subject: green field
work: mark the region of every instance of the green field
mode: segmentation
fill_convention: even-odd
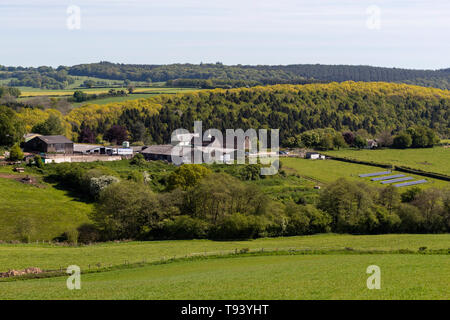
[[[384,251],[406,249],[417,251],[421,246],[430,249],[445,249],[450,247],[450,234],[400,235],[396,234],[378,235],[350,235],[320,234],[318,235],[275,238],[264,238],[246,241],[179,240],[175,241],[126,242],[118,243],[104,243],[87,246],[63,246],[44,244],[0,244],[0,272],[10,269],[20,269],[28,267],[39,267],[43,269],[58,269],[62,266],[73,264],[79,265],[83,269],[97,264],[106,265],[120,265],[126,261],[130,263],[158,261],[164,258],[183,257],[187,255],[198,254],[228,253],[245,248],[252,250],[288,249],[293,248],[300,250],[341,250],[347,248],[352,248],[356,250],[380,250]]]
[[[382,185],[376,182],[371,182],[369,178],[361,178],[357,175],[361,174],[373,172],[383,171],[383,169],[377,167],[333,160],[316,160],[297,158],[282,158],[282,168],[290,172],[296,172],[302,176],[324,184],[335,181],[340,178],[344,178],[356,181],[364,181],[373,185],[381,186]],[[422,188],[433,187],[444,187],[449,185],[448,182],[427,177],[428,183],[421,185]],[[419,180],[425,177],[411,174],[406,174]],[[398,174],[402,172],[392,171],[392,174]],[[406,187],[401,188],[405,189]]]
[[[383,164],[389,164],[399,166],[403,166],[430,172],[440,173],[450,176],[450,148],[438,147],[433,148],[417,149],[388,149],[366,150],[345,149],[337,151],[329,151],[325,153],[331,156],[336,156],[365,161],[370,161]]]
[[[445,255],[387,255],[316,255],[256,256],[185,261],[98,273],[81,275],[81,290],[68,290],[66,286],[66,277],[60,277],[36,280],[29,280],[1,283],[0,299],[445,299],[450,299],[450,259]],[[369,290],[366,285],[367,278],[366,269],[370,265],[378,265],[381,270],[381,290]]]
[[[24,233],[28,234],[31,240],[48,240],[60,235],[64,232],[77,227],[83,223],[89,221],[87,216],[94,206],[78,200],[67,191],[58,189],[51,185],[42,183],[40,187],[26,184],[10,179],[0,178],[0,217],[1,221],[0,228],[0,239],[5,240],[21,240],[21,233],[19,229],[21,225],[26,225],[28,229]]]
[[[21,98],[26,97],[58,96],[72,96],[76,90],[80,90],[86,93],[91,94],[96,94],[107,93],[111,89],[119,90],[121,89],[126,90],[126,88],[115,87],[101,88],[84,88],[56,90],[22,87],[18,87],[22,90]],[[187,88],[178,88],[160,87],[154,86],[156,87],[139,87],[134,89],[134,93],[152,93],[156,94],[173,93],[186,92],[198,90],[199,89]]]

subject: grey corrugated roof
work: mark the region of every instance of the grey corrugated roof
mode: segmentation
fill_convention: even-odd
[[[63,144],[69,143],[73,143],[72,141],[68,139],[64,136],[60,135],[53,135],[49,136],[39,136],[35,137],[38,138],[47,143],[48,144],[62,143]]]
[[[169,144],[170,145],[153,145],[149,146],[143,150],[142,149],[141,153],[152,154],[171,155],[172,150],[174,146]]]
[[[74,143],[74,152],[85,152],[92,149],[100,147],[104,147],[102,145],[98,145],[80,144]]]

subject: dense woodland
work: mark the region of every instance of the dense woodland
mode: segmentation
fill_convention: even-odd
[[[365,66],[305,64],[278,66],[259,65],[255,66],[245,65],[238,65],[228,66],[221,63],[209,64],[203,64],[140,65],[118,64],[106,62],[86,64],[71,66],[61,66],[55,69],[50,67],[29,68],[0,66],[0,79],[11,79],[8,86],[27,86],[51,89],[61,89],[74,82],[73,76],[88,76],[112,80],[156,82],[163,82],[178,79],[212,80],[219,88],[225,80],[227,85],[234,86],[233,81],[244,81],[246,86],[272,84],[298,84],[316,82],[322,82],[363,81],[368,82],[373,81],[405,83],[444,89],[450,89],[450,69],[432,70],[416,70]]]
[[[9,121],[22,122],[25,132],[31,132],[50,118],[58,118],[60,123],[54,132],[48,129],[45,133],[61,134],[80,142],[102,142],[109,136],[109,141],[126,139],[146,144],[170,142],[171,133],[178,128],[193,130],[193,121],[202,120],[204,129],[215,128],[220,130],[241,128],[245,129],[276,128],[280,129],[280,142],[282,146],[294,146],[298,137],[306,136],[305,132],[328,128],[326,132],[363,132],[364,138],[374,137],[383,133],[394,134],[415,126],[429,127],[442,138],[450,137],[450,92],[442,90],[398,84],[380,83],[346,82],[341,83],[298,85],[277,85],[273,86],[233,89],[218,89],[168,95],[160,95],[149,98],[102,105],[89,104],[72,110],[65,116],[55,109],[43,109],[18,105],[5,118]]]
[[[422,125],[433,129],[445,138],[449,135],[450,92],[403,85],[380,83],[348,83],[315,84],[302,86],[286,85],[224,90],[220,89],[173,95],[162,95],[152,98],[100,106],[92,105],[75,109],[66,116],[65,120],[71,124],[74,134],[78,135],[83,128],[89,128],[96,136],[104,134],[113,124],[125,127],[130,133],[132,140],[138,141],[148,137],[155,143],[162,143],[170,141],[170,135],[177,127],[192,130],[193,120],[202,120],[204,129],[215,128],[220,130],[241,128],[245,130],[251,128],[279,128],[281,143],[285,146],[289,138],[309,130],[320,128],[332,128],[337,131],[357,131],[364,128],[371,136],[387,130],[395,132],[417,125]],[[136,132],[143,128],[145,132]]]

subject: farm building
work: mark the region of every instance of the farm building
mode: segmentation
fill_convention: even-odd
[[[31,139],[25,143],[25,150],[33,152],[52,153],[57,153],[72,154],[74,150],[74,144],[72,141],[61,135],[55,135],[53,136],[37,136]]]
[[[317,152],[308,152],[305,154],[305,158],[308,159],[319,159],[324,160],[326,157]]]
[[[179,148],[178,156],[183,156],[185,160],[182,162],[194,163],[194,151],[200,151],[202,155],[202,159],[206,161],[206,156],[211,159],[217,158],[219,162],[226,162],[230,161],[231,157],[231,153],[235,152],[235,149],[228,149],[224,148],[207,146],[208,147],[193,147],[189,146],[183,147],[183,146]],[[173,162],[172,155],[175,146],[171,145],[153,145],[148,147],[141,151],[141,153],[146,160],[161,160],[169,162]]]
[[[145,160],[161,160],[165,161],[172,162],[172,149],[175,147],[172,145],[151,145],[153,146],[149,146],[140,152],[144,156]]]
[[[134,152],[132,148],[126,148],[118,146],[119,147],[110,147],[99,145],[90,145],[78,144],[74,144],[74,153],[88,154],[95,155],[133,155],[133,151]]]

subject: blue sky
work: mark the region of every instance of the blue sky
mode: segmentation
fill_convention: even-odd
[[[148,0],[0,0],[1,41],[0,50],[0,64],[30,66],[49,65],[54,66],[103,61],[143,64],[194,63],[220,61],[226,64],[296,64],[307,63],[368,65],[422,69],[450,68],[450,0],[344,0],[340,1],[330,0],[167,0],[162,1]],[[67,8],[74,5],[80,8],[80,29],[70,30],[67,26]]]

